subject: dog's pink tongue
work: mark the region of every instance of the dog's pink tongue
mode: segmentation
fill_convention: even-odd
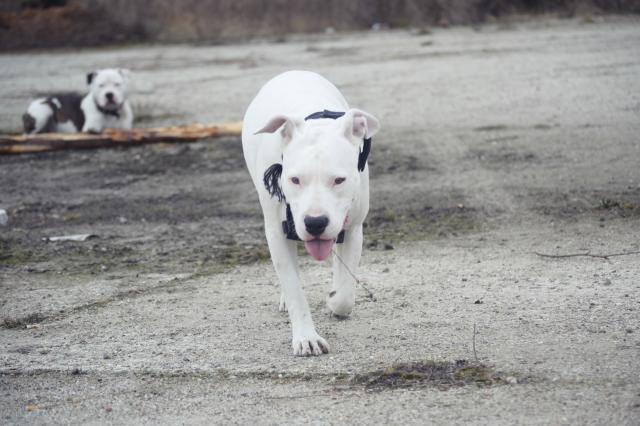
[[[305,241],[305,247],[307,251],[315,260],[322,261],[328,258],[335,241],[331,240],[313,239],[315,240]]]

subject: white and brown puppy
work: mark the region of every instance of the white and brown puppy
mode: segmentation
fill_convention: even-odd
[[[133,124],[133,113],[128,98],[129,71],[124,69],[104,69],[87,74],[87,82],[90,92],[84,96],[77,93],[61,93],[39,98],[32,101],[23,117],[24,132],[28,134],[55,132],[69,133],[84,132],[99,133],[108,128],[130,130]]]
[[[366,161],[372,137],[379,129],[379,123],[372,115],[357,109],[350,109],[348,103],[336,87],[318,74],[304,71],[290,71],[277,76],[265,84],[249,106],[244,118],[242,137],[244,156],[263,211],[265,230],[271,256],[282,290],[280,309],[288,311],[292,328],[292,347],[295,355],[319,355],[330,351],[327,342],[316,332],[307,301],[302,290],[297,262],[296,239],[302,240],[307,251],[315,260],[324,261],[335,251],[333,262],[333,282],[327,301],[329,309],[336,315],[343,316],[350,314],[355,302],[355,282],[351,272],[355,273],[360,260],[363,240],[363,224],[369,208],[369,173]]]

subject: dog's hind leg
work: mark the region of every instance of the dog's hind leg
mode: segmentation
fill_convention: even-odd
[[[357,269],[361,257],[363,238],[363,230],[362,225],[350,229],[346,232],[344,242],[335,246],[336,253],[333,260],[333,280],[332,287],[327,300],[327,304],[332,313],[337,316],[346,316],[350,314],[355,303],[355,277],[351,274],[356,274]]]
[[[329,351],[329,346],[325,340],[317,334],[311,315],[309,307],[301,286],[297,258],[296,243],[285,238],[281,228],[278,209],[263,209],[265,217],[265,231],[274,267],[281,285],[284,302],[288,311],[292,328],[292,346],[294,354],[299,356],[320,355]]]

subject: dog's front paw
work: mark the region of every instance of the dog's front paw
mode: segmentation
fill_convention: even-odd
[[[330,348],[327,342],[313,330],[297,334],[293,336],[292,344],[294,355],[299,356],[317,356],[328,353]]]
[[[348,292],[338,292],[334,290],[329,293],[327,301],[327,305],[333,315],[340,317],[347,317],[351,312],[355,304],[355,294]]]

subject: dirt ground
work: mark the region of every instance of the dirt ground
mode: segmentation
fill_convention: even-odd
[[[640,20],[612,16],[595,20],[540,20],[532,23],[408,32],[402,31],[287,37],[277,42],[222,46],[146,46],[111,49],[0,55],[0,132],[18,131],[20,116],[31,94],[45,90],[82,90],[85,73],[99,67],[123,66],[133,70],[133,101],[140,126],[237,120],[264,81],[286,69],[310,69],[320,72],[341,88],[352,105],[376,114],[383,126],[371,153],[372,205],[365,232],[365,248],[359,276],[373,296],[361,288],[353,315],[345,321],[330,317],[325,306],[331,268],[302,257],[303,281],[318,331],[331,343],[331,354],[316,358],[296,358],[291,354],[288,318],[277,310],[279,291],[264,238],[258,202],[243,163],[240,140],[232,138],[187,144],[0,157],[0,207],[8,211],[9,223],[0,229],[0,419],[3,424],[212,424],[241,423],[276,424],[637,424],[640,412],[640,108]],[[47,237],[83,233],[97,236],[84,242],[48,242]],[[544,257],[536,254],[624,255],[605,257]]]

